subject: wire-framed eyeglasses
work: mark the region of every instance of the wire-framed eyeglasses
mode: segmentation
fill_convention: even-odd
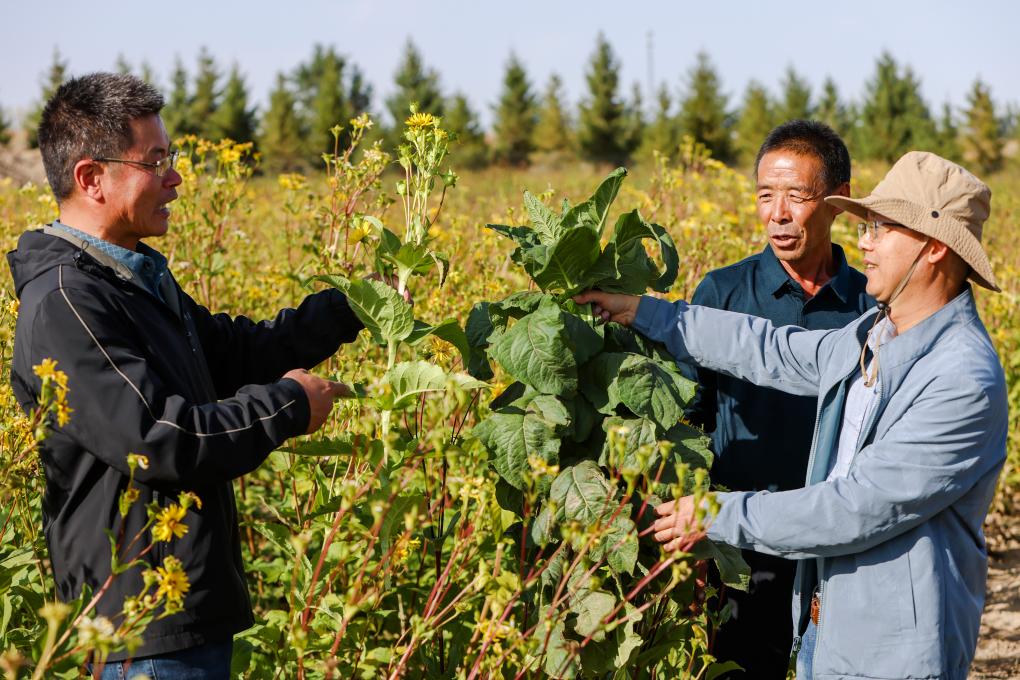
[[[173,150],[168,155],[156,162],[150,162],[128,159],[123,159],[104,157],[96,157],[91,160],[98,162],[107,162],[131,164],[152,169],[153,173],[156,177],[163,177],[169,170],[174,168],[179,155],[179,150]]]

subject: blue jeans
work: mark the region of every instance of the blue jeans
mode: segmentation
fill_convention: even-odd
[[[817,637],[817,629],[814,623],[809,620],[807,628],[802,636],[800,649],[797,656],[796,667],[796,676],[797,680],[812,680],[813,668],[813,656],[815,649]]]
[[[229,680],[232,650],[232,641],[213,643],[156,656],[135,659],[131,661],[109,662],[105,666],[99,680],[132,680],[140,676],[146,676],[151,680]]]

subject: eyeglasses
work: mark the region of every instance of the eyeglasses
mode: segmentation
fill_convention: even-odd
[[[156,162],[149,162],[127,159],[122,159],[102,157],[93,158],[92,161],[103,162],[109,162],[131,164],[153,169],[154,176],[161,177],[165,175],[169,170],[174,168],[180,152],[177,150],[173,150],[165,157]]]
[[[878,242],[887,230],[892,227],[901,227],[902,225],[897,224],[883,223],[874,220],[866,222],[857,223],[857,230],[859,239],[863,239],[866,233],[872,242]]]

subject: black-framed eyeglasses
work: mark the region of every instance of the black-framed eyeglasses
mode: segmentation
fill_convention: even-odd
[[[878,242],[886,231],[890,228],[903,225],[883,223],[873,220],[866,222],[861,222],[857,224],[857,230],[859,239],[863,239],[866,233],[872,242]]]
[[[128,159],[122,159],[103,157],[96,157],[91,160],[101,162],[109,162],[131,164],[152,169],[155,176],[160,177],[164,176],[169,170],[174,168],[179,155],[179,150],[173,150],[165,157],[156,162],[150,162]]]

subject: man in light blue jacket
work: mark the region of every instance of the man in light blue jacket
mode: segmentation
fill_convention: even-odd
[[[826,201],[865,220],[858,228],[869,292],[880,306],[840,330],[818,331],[776,326],[760,318],[650,298],[587,292],[574,299],[593,303],[601,318],[627,324],[667,346],[675,357],[760,384],[817,398],[817,419],[805,488],[790,491],[718,493],[719,514],[704,525],[689,496],[657,507],[656,538],[670,550],[701,537],[800,561],[792,607],[799,678],[926,678],[965,679],[975,650],[984,597],[987,557],[982,527],[1006,453],[1007,399],[1003,370],[977,312],[969,280],[994,292],[999,290],[979,239],[990,208],[990,189],[960,166],[929,153],[911,152],[900,159],[868,198],[828,197]]]

